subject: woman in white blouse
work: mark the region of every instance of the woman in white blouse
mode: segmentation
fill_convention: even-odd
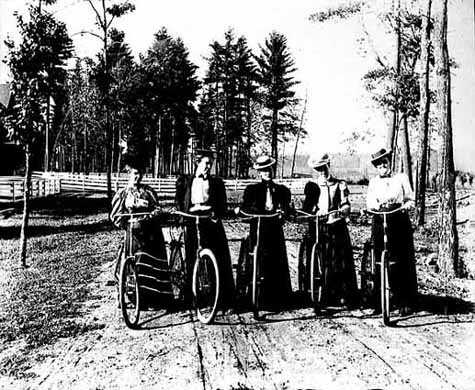
[[[392,152],[382,149],[372,155],[371,161],[378,171],[378,175],[370,180],[367,195],[367,207],[372,210],[379,211],[389,211],[401,207],[402,211],[387,216],[388,228],[388,246],[390,253],[394,255],[396,262],[391,269],[390,282],[394,292],[394,301],[400,308],[402,314],[407,314],[415,302],[417,291],[417,280],[415,266],[413,235],[412,225],[407,211],[414,206],[414,194],[407,175],[402,173],[392,174],[390,161]],[[372,224],[372,240],[375,246],[377,262],[383,249],[383,220],[381,216],[374,216]],[[375,302],[375,308],[379,307],[378,302]]]

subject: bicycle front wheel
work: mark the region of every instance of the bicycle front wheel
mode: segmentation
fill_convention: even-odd
[[[381,270],[380,274],[381,278],[381,305],[383,320],[384,325],[388,326],[390,323],[390,301],[389,303],[390,290],[388,274],[388,251],[384,250],[381,256]]]
[[[212,322],[217,312],[220,289],[220,282],[218,264],[215,256],[211,250],[207,249],[201,250],[195,263],[193,271],[192,288],[197,316],[200,321],[205,324],[208,324]]]
[[[313,303],[315,311],[319,312],[323,302],[324,294],[326,286],[325,283],[325,271],[323,261],[323,254],[321,249],[318,245],[314,245],[314,246],[310,263],[310,285],[311,299]]]
[[[140,313],[140,305],[139,286],[135,264],[135,257],[128,257],[122,264],[120,272],[119,295],[120,301],[120,305],[124,321],[129,328],[134,329],[138,328],[138,324]]]

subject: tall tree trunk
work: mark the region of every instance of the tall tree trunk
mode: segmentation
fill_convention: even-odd
[[[46,112],[45,133],[45,144],[44,165],[44,170],[45,172],[49,171],[49,145],[50,123],[50,98],[49,93],[47,97]]]
[[[158,133],[156,136],[155,149],[154,170],[154,177],[157,178],[159,177],[160,167],[160,149],[161,131],[162,133],[161,125],[162,127],[161,120],[161,116],[159,116],[158,121]]]
[[[305,99],[301,117],[300,122],[299,130],[298,131],[296,137],[295,145],[293,154],[291,170],[291,176],[289,177],[293,178],[294,174],[295,163],[298,145],[300,135],[301,131],[302,131],[304,118],[306,110],[307,102],[307,90],[306,92]]]
[[[440,172],[438,216],[439,227],[438,232],[438,259],[440,268],[445,275],[460,276],[462,268],[458,258],[458,236],[456,224],[455,180],[451,115],[451,86],[449,60],[447,41],[447,0],[433,0],[434,20],[434,53],[436,73],[437,115],[437,125],[439,133],[443,136],[442,159],[442,166]]]
[[[429,151],[429,138],[428,140],[429,128],[430,98],[429,73],[429,58],[430,36],[430,23],[432,0],[426,0],[426,8],[422,10],[421,47],[421,56],[420,60],[422,69],[419,81],[420,96],[419,133],[418,155],[419,161],[417,193],[416,206],[416,223],[420,226],[424,225],[425,221],[425,202],[427,182]]]
[[[407,118],[405,115],[402,121],[402,131],[400,131],[400,140],[402,159],[402,171],[408,175],[409,181],[412,187],[413,186],[412,163],[411,158],[411,154],[409,142],[409,138],[408,123]]]
[[[396,161],[397,155],[396,151],[397,141],[398,136],[397,135],[400,125],[399,110],[396,103],[396,107],[392,111],[392,120],[390,125],[388,129],[387,138],[387,148],[393,150],[392,160],[393,168]],[[395,66],[396,76],[399,76],[401,67],[401,20],[400,13],[401,9],[400,0],[396,0],[393,4],[395,8],[394,13],[397,17],[396,26],[396,51]],[[400,86],[396,85],[395,98],[396,102],[400,101],[399,100],[399,87]]]
[[[22,267],[26,267],[27,245],[27,231],[29,218],[30,206],[31,179],[31,149],[30,144],[28,141],[25,146],[25,171],[24,184],[23,205],[23,209],[22,224],[20,238],[20,260]]]
[[[276,161],[277,163],[278,159],[278,109],[274,108],[272,113],[271,134],[271,155]],[[277,164],[275,164],[274,167],[274,174],[278,173],[277,172]]]

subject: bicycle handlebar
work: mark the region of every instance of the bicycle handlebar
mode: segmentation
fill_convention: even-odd
[[[116,216],[121,217],[131,217],[146,216],[154,214],[151,212],[140,212],[138,213],[122,213],[116,214]]]
[[[303,216],[299,218],[313,218],[318,217],[319,219],[322,218],[322,219],[334,214],[336,214],[340,212],[340,210],[336,210],[330,211],[328,213],[317,215],[319,214],[313,214],[306,212],[302,210],[296,210],[298,214],[299,212]]]
[[[378,211],[366,209],[362,209],[362,212],[374,215],[387,215],[395,213],[400,211],[404,211],[406,209],[402,207],[399,207],[395,209],[390,211]]]
[[[253,218],[273,218],[278,217],[282,215],[281,213],[263,214],[253,214],[245,212],[241,210],[239,210],[239,214],[241,214],[246,217]]]
[[[171,214],[178,215],[189,218],[207,219],[211,218],[211,215],[198,215],[186,213],[178,210],[173,210],[175,211],[171,211]]]

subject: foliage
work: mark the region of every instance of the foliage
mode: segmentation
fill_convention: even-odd
[[[357,1],[352,3],[329,8],[323,11],[317,12],[311,15],[310,15],[309,19],[314,22],[324,22],[334,20],[346,19],[356,14],[360,13],[362,9],[366,3],[365,1]]]
[[[294,132],[295,126],[286,126],[285,121],[280,121],[278,115],[281,110],[296,102],[295,97],[295,92],[292,88],[298,83],[291,74],[295,72],[295,62],[289,50],[286,37],[279,33],[273,31],[265,41],[264,46],[260,46],[260,53],[256,58],[258,66],[257,73],[263,99],[264,106],[272,112],[271,123],[269,130],[271,142],[271,153],[276,160],[278,156],[278,136],[285,137],[287,133]]]

